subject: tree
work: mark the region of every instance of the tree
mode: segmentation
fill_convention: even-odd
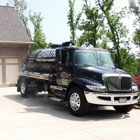
[[[140,23],[140,0],[129,0],[129,13],[134,15],[135,16],[135,20],[134,20],[133,24],[135,28],[135,30],[133,34],[133,42],[136,46],[137,47],[140,49],[140,25],[139,27]],[[140,73],[140,60],[139,63],[139,69],[138,67],[139,72],[137,73]],[[138,51],[138,59],[140,57],[140,53]]]
[[[24,1],[26,0],[9,0],[9,3],[5,4],[8,6],[13,5],[15,9],[19,16],[26,30],[28,35],[33,42],[35,42],[35,44],[30,47],[30,51],[37,49],[44,48],[48,47],[47,46],[46,39],[44,33],[42,32],[42,28],[41,23],[43,19],[41,16],[41,13],[35,13],[31,14],[31,12],[30,12],[27,17],[26,14],[25,14],[27,10],[27,2]],[[31,32],[29,28],[28,27],[28,23],[29,21],[33,24],[34,28],[33,38],[31,35]]]
[[[140,48],[140,29],[135,29],[135,31],[133,35],[133,42],[136,46]]]
[[[42,28],[41,23],[43,19],[41,16],[41,13],[37,13],[39,14],[35,13],[31,14],[31,11],[29,15],[30,19],[30,20],[34,27],[34,34],[33,41],[36,43],[30,47],[30,51],[37,49],[42,49],[47,47],[46,39],[44,33],[42,32]]]
[[[134,75],[138,73],[138,66],[137,68],[138,64],[138,61],[133,53],[131,54],[129,53],[130,49],[130,48],[125,49],[127,48],[121,48],[120,51],[120,58],[122,66],[123,71],[124,70],[131,75]]]
[[[134,20],[133,24],[135,28],[135,30],[133,36],[133,43],[138,47],[140,47],[140,26],[139,28],[140,22],[140,0],[129,0],[129,13],[133,14],[135,16],[135,20]]]
[[[127,28],[123,24],[120,20],[126,16],[126,8],[123,9],[119,12],[112,11],[113,4],[114,0],[97,0],[96,2],[97,4],[100,8],[104,14],[106,18],[108,26],[109,26],[109,29],[107,35],[112,42],[113,44],[113,49],[116,50],[118,57],[118,67],[120,68],[122,67],[120,57],[120,51],[119,51],[121,47],[121,43],[123,47],[124,46],[128,46],[129,42],[130,41],[126,40],[128,32]]]
[[[10,6],[10,5],[14,6],[14,7],[20,18],[25,28],[27,33],[31,40],[31,32],[28,26],[28,22],[29,18],[26,16],[25,15],[27,14],[25,14],[27,10],[27,2],[24,1],[26,0],[9,0],[9,2],[5,5]]]
[[[75,3],[75,0],[68,0],[69,5],[69,9],[67,17],[68,17],[68,22],[67,23],[70,28],[71,36],[70,34],[70,38],[75,44],[76,42],[76,32],[80,18],[81,18],[82,12],[78,13],[80,14],[75,15],[75,11],[74,7]]]
[[[80,46],[84,44],[88,46],[91,45],[94,47],[98,47],[100,46],[101,48],[101,45],[98,45],[102,43],[101,39],[102,39],[104,32],[105,31],[104,28],[103,20],[104,20],[103,14],[100,13],[100,9],[97,7],[96,6],[92,7],[91,6],[91,5],[88,0],[84,0],[83,9],[83,10],[85,17],[82,21],[80,25],[79,24],[79,29],[83,32],[79,39],[79,44]],[[105,43],[104,45],[106,45]]]

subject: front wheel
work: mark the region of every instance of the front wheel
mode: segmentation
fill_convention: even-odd
[[[74,87],[69,91],[68,96],[68,106],[71,114],[77,116],[81,116],[85,115],[86,111],[87,112],[89,105],[86,100],[83,92],[80,88],[76,87]]]
[[[113,106],[116,111],[122,113],[126,113],[132,110],[134,106],[135,105],[125,105],[121,106]]]

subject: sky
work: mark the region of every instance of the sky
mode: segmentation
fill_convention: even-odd
[[[68,0],[24,0],[27,2],[28,8],[28,9],[38,13],[40,12],[42,17],[43,17],[42,25],[44,34],[45,34],[47,43],[51,42],[53,43],[57,43],[59,44],[66,41],[68,41],[71,39],[69,38],[70,34],[69,28],[67,25],[67,18],[68,4]],[[114,9],[119,10],[123,7],[126,6],[128,6],[128,0],[115,0],[114,6],[115,5]],[[134,30],[133,26],[132,25],[133,21],[132,18],[127,18],[123,21],[130,31],[129,36],[131,36]],[[75,5],[75,9],[77,14],[81,9],[82,5],[82,0],[76,0]],[[4,5],[10,0],[0,0],[0,5]],[[29,27],[33,33],[33,26],[29,25]],[[28,15],[28,12],[27,13]]]

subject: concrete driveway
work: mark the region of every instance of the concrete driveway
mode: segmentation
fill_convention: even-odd
[[[73,116],[69,113],[68,108],[65,103],[61,103],[50,100],[47,96],[47,94],[38,94],[36,98],[29,97],[31,98],[22,98],[18,92],[17,94],[15,86],[8,88],[0,88],[0,140],[42,140],[140,140],[140,110],[133,109],[130,113],[126,114],[120,114],[116,112],[112,107],[96,108],[91,108],[87,115],[83,117],[77,117]]]

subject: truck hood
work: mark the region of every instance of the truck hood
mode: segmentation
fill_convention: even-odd
[[[95,82],[103,83],[102,79],[102,75],[105,74],[124,74],[129,75],[124,71],[116,68],[102,67],[94,67],[91,66],[87,67],[76,67],[75,76],[82,77],[88,79],[92,81],[97,81]]]
[[[110,74],[128,74],[126,72],[120,69],[115,68],[103,67],[95,67],[89,66],[91,67],[77,67],[78,70],[82,72],[93,74],[99,74],[100,75],[109,73]]]

